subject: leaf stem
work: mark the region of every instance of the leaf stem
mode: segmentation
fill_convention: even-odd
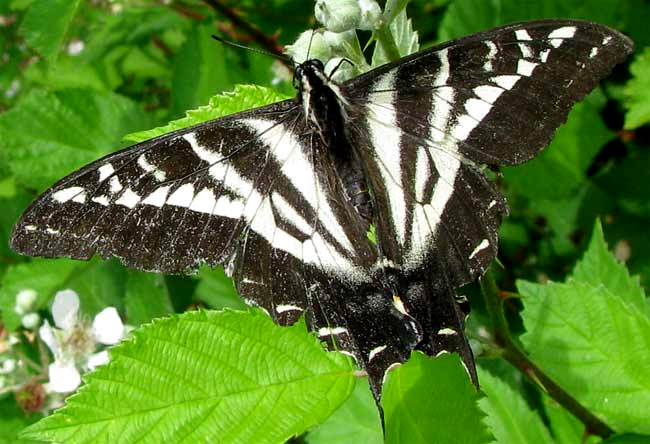
[[[384,50],[388,59],[392,61],[398,60],[401,56],[399,52],[398,48],[392,34],[389,28],[389,24],[385,24],[375,31],[375,35],[377,40]]]
[[[539,386],[555,400],[584,424],[587,433],[606,438],[612,435],[614,431],[599,419],[595,415],[582,405],[534,363],[530,359],[515,342],[511,335],[503,309],[503,301],[492,274],[489,269],[480,280],[481,288],[493,329],[492,333],[495,343],[501,350],[501,355],[512,365],[521,371],[532,381]]]

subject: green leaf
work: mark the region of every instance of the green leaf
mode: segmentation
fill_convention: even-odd
[[[650,163],[650,150],[642,145],[637,149],[629,149],[626,156],[602,174],[594,178],[594,182],[609,194],[624,211],[646,219],[650,218],[650,187],[646,185],[645,181]]]
[[[59,290],[64,290],[63,286],[73,273],[79,270],[81,262],[63,259],[59,260],[36,259],[34,261],[9,267],[2,281],[0,288],[0,309],[4,326],[9,330],[14,330],[20,326],[21,321],[20,317],[14,310],[17,294],[22,290],[30,289],[35,290],[38,295],[38,299],[35,305],[36,309],[40,309],[46,306],[52,296]]]
[[[628,99],[624,102],[627,110],[625,117],[624,129],[634,129],[650,122],[650,48],[645,48],[644,52],[637,55],[630,65],[630,70],[632,77],[627,83],[624,90],[625,95]]]
[[[28,45],[36,50],[46,58],[49,62],[54,62],[70,24],[80,2],[80,0],[35,0],[27,12],[21,24],[21,33],[24,35]]]
[[[93,62],[107,57],[108,53],[120,48],[131,49],[137,47],[145,47],[149,45],[153,37],[164,38],[168,33],[181,31],[187,27],[188,20],[168,6],[163,5],[157,6],[152,4],[142,7],[133,6],[125,7],[120,14],[103,14],[100,21],[94,22],[96,27],[90,35],[84,50],[79,57],[86,62]],[[178,50],[175,44],[171,49]],[[169,44],[169,40],[164,42]]]
[[[650,440],[650,435],[626,434],[618,435],[601,442],[603,444],[647,444]]]
[[[246,305],[238,294],[234,286],[231,278],[226,275],[222,267],[214,269],[204,266],[199,271],[198,276],[200,279],[196,289],[196,296],[214,309],[230,308],[237,309],[245,309]]]
[[[374,400],[371,394],[367,379],[357,379],[355,389],[350,397],[326,422],[307,434],[305,440],[310,444],[356,444],[360,443],[367,444],[380,444],[384,442],[379,414]]]
[[[631,277],[626,267],[620,263],[608,249],[605,240],[601,224],[598,219],[595,224],[591,240],[582,260],[576,264],[572,276],[575,280],[589,284],[595,287],[602,285],[606,287],[610,293],[619,297],[625,302],[630,304],[643,313],[648,314],[648,307],[644,292],[640,285],[639,277]]]
[[[441,23],[438,38],[443,41],[448,40],[497,26],[519,21],[553,17],[584,19],[616,27],[620,27],[626,14],[634,7],[627,2],[616,2],[609,0],[593,0],[589,2],[582,0],[551,0],[539,1],[503,0],[455,0],[447,9]]]
[[[190,27],[188,38],[175,57],[171,91],[172,107],[172,114],[177,115],[184,111],[208,103],[209,98],[222,91],[233,88],[234,84],[230,78],[231,71],[225,58],[225,46],[214,41],[210,36],[215,32],[213,24]]]
[[[560,127],[550,146],[540,153],[538,157],[523,165],[503,169],[504,176],[509,186],[518,193],[532,200],[539,199],[560,199],[573,197],[578,189],[587,179],[587,171],[594,158],[605,144],[614,138],[615,134],[605,126],[600,117],[600,112],[605,102],[602,92],[596,90],[586,98],[584,102],[577,104],[570,113],[566,124]],[[548,176],[549,171],[553,171],[553,185],[549,187]]]
[[[28,425],[36,421],[42,415],[38,414],[32,414],[28,416],[18,407],[13,396],[6,396],[0,400],[0,444],[36,444],[38,441],[19,439],[18,434]]]
[[[650,430],[650,377],[650,321],[644,314],[602,285],[597,287],[578,281],[567,284],[551,283],[543,286],[519,280],[516,287],[523,296],[524,309],[522,316],[526,332],[521,339],[532,359],[552,378],[587,408],[616,431],[646,433]]]
[[[150,126],[150,118],[132,101],[113,93],[88,90],[65,90],[52,93],[33,89],[14,108],[0,115],[0,132],[2,136],[4,154],[8,157],[10,167],[18,182],[32,188],[42,190],[66,174],[120,147],[120,138],[127,132]]]
[[[428,358],[419,352],[414,352],[409,361],[390,372],[382,395],[386,424],[386,443],[407,443],[411,444],[426,443],[461,443],[465,444],[490,442],[490,436],[484,423],[485,416],[478,407],[477,402],[480,396],[471,382],[457,354],[443,355],[434,359]]]
[[[80,297],[82,311],[89,316],[93,316],[108,306],[116,307],[117,309],[122,310],[122,299],[124,292],[125,269],[121,266],[117,260],[106,261],[95,256],[90,262],[80,261],[76,262],[78,266],[77,272],[72,274],[66,283],[66,287],[75,290]]]
[[[502,380],[494,376],[490,372],[483,370],[477,367],[481,390],[488,396],[479,400],[480,407],[487,415],[485,422],[496,439],[497,443],[507,444],[511,443],[526,444],[553,443],[551,436],[538,413],[532,410],[519,393]]]
[[[287,98],[287,96],[282,95],[272,89],[254,85],[236,85],[234,91],[225,93],[212,97],[208,105],[202,106],[196,109],[187,111],[185,117],[168,123],[167,125],[126,135],[123,139],[135,142],[140,142],[177,130],[227,115],[272,103]]]
[[[416,52],[419,48],[418,32],[413,31],[411,19],[407,17],[406,9],[402,9],[395,17],[388,27],[391,36],[399,53],[402,57]],[[376,67],[392,61],[388,55],[384,46],[381,42],[380,36],[372,58],[372,66]]]
[[[21,257],[15,253],[10,249],[9,242],[10,235],[16,222],[24,210],[31,201],[33,197],[32,195],[19,188],[14,190],[14,195],[11,197],[0,197],[0,207],[3,211],[0,211],[0,257],[8,258],[11,260],[17,260]]]
[[[142,272],[130,270],[126,284],[125,305],[128,323],[136,326],[150,321],[155,318],[164,316],[174,312],[170,299],[168,290],[163,276],[159,274]]]
[[[592,435],[585,440],[585,425],[577,419],[550,397],[544,396],[543,400],[544,410],[548,419],[549,423],[554,439],[554,443],[558,444],[595,443],[600,442],[600,439]]]
[[[86,383],[75,396],[69,398],[66,406],[28,429],[24,436],[64,443],[150,443],[199,442],[240,443],[280,443],[325,420],[349,395],[355,386],[354,367],[350,359],[342,354],[325,352],[317,339],[306,331],[304,322],[287,328],[276,326],[268,316],[256,310],[251,312],[188,312],[178,316],[157,320],[134,333],[133,339],[111,349],[111,362],[84,378]]]
[[[14,197],[16,194],[16,190],[15,181],[13,177],[8,177],[0,180],[0,199],[5,199]]]
[[[78,57],[74,57],[63,55],[57,61],[56,65],[53,66],[44,62],[35,63],[26,68],[24,72],[26,79],[49,90],[56,90],[70,88],[83,88],[101,90],[110,89],[110,85],[103,76],[100,67],[91,64],[81,63]]]

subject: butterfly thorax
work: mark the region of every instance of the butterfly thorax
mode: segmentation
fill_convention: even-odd
[[[340,91],[337,84],[329,78],[325,72],[323,63],[317,59],[312,59],[304,62],[297,67],[295,73],[295,84],[299,93],[297,98],[303,106],[306,123],[317,135],[328,151],[335,166],[335,170],[348,198],[360,216],[368,223],[372,223],[373,212],[371,198],[358,157],[348,142],[349,138],[346,133],[345,108],[347,101]]]
[[[306,121],[312,127],[327,146],[335,146],[339,140],[344,138],[343,114],[341,106],[341,97],[335,93],[338,89],[324,71],[324,64],[319,59],[310,59],[299,65],[295,72],[295,83],[299,93],[298,99],[302,104]]]

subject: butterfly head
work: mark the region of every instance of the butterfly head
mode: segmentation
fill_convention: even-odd
[[[299,91],[301,95],[309,92],[313,89],[321,87],[327,83],[328,79],[324,71],[324,64],[318,59],[309,59],[297,66],[294,75],[294,87]]]

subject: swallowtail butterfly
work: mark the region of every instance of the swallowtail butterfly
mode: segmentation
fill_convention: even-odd
[[[405,361],[414,348],[433,356],[448,351],[459,353],[475,383],[476,377],[472,354],[462,329],[467,305],[455,297],[456,288],[479,277],[497,254],[497,227],[508,210],[504,198],[482,171],[485,166],[515,165],[529,160],[547,145],[573,106],[632,51],[632,42],[620,33],[595,23],[565,20],[543,20],[500,27],[429,48],[339,84],[329,79],[320,60],[307,60],[295,70],[296,98],[192,126],[133,146],[96,161],[58,182],[32,203],[16,225],[11,242],[16,251],[32,256],[85,258],[117,256],[128,267],[166,273],[190,273],[202,264],[226,266],[239,292],[248,302],[263,307],[278,324],[291,324],[304,314],[311,328],[332,347],[350,353],[368,373],[375,396],[378,400],[383,376],[391,365]],[[373,225],[377,242],[367,235]]]

